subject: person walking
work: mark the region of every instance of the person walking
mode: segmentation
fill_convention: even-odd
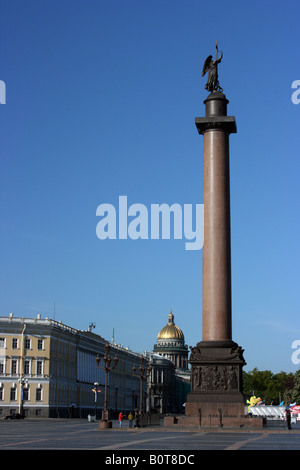
[[[120,412],[119,415],[119,427],[122,427],[122,419],[126,416],[121,413],[123,412]]]

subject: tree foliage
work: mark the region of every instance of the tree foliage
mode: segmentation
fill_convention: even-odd
[[[293,403],[300,404],[300,370],[298,370],[295,374],[293,378],[293,383],[289,383],[288,386],[285,391],[284,396],[285,403]]]
[[[243,382],[244,394],[247,400],[252,396],[260,397],[266,405],[270,404],[277,405],[283,401],[287,404],[294,402],[300,405],[300,370],[295,373],[287,373],[282,371],[276,374],[272,373],[270,370],[260,371],[255,367],[252,371],[248,372],[243,371]]]

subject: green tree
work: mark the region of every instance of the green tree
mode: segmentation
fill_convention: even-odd
[[[243,372],[243,378],[244,396],[248,399],[252,396],[260,397],[266,404],[278,405],[283,400],[287,400],[287,390],[293,390],[293,374],[291,373],[281,372],[274,375],[270,370],[260,371],[255,367],[251,372]],[[300,376],[299,378],[299,392],[300,390]],[[292,392],[290,392],[290,396],[292,396]]]
[[[281,372],[277,374],[274,374],[268,384],[266,391],[266,398],[270,404],[271,403],[277,405],[282,401],[284,400],[284,393],[286,389],[287,383],[289,383],[289,379],[294,375],[292,374],[288,374],[285,372]]]
[[[294,375],[294,385],[292,393],[292,402],[296,402],[297,406],[298,405],[300,404],[300,370],[298,370]]]

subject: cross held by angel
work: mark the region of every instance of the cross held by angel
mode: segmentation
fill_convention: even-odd
[[[214,61],[211,54],[206,59],[204,63],[202,73],[202,78],[208,71],[208,79],[206,84],[205,87],[206,90],[211,92],[216,91],[223,91],[221,87],[220,86],[218,78],[218,65],[221,61],[223,56],[222,50],[220,54],[220,57],[218,57],[218,40],[216,43],[216,58]]]

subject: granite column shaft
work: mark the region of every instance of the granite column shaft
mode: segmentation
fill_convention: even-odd
[[[231,328],[231,259],[230,236],[230,193],[229,170],[229,136],[227,130],[217,129],[211,129],[204,132],[203,175],[204,230],[203,263],[203,281],[202,302],[203,312],[202,337],[203,341],[231,340],[232,335]]]

